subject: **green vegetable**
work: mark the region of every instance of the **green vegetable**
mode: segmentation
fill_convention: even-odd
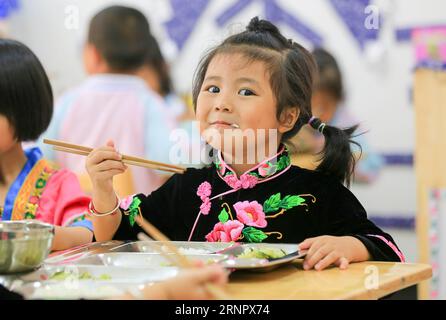
[[[238,258],[252,258],[267,259],[271,259],[280,258],[286,255],[286,252],[281,249],[269,248],[254,248],[250,247],[252,248],[247,248],[243,253],[238,256]]]

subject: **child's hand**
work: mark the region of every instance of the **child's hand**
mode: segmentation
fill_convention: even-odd
[[[221,267],[217,265],[211,265],[213,266],[198,267],[186,270],[176,277],[153,286],[147,287],[143,293],[145,299],[161,299],[184,300],[199,300],[212,299],[214,298],[211,293],[206,290],[205,284],[210,283],[221,286],[227,282],[228,276],[226,271]]]
[[[113,190],[113,176],[124,173],[127,167],[121,160],[122,158],[115,148],[113,141],[108,141],[105,146],[94,149],[87,158],[86,163],[86,169],[95,188],[98,187]]]
[[[307,270],[314,268],[317,270],[322,270],[331,265],[334,264],[342,269],[346,269],[350,262],[364,261],[369,259],[369,255],[368,251],[361,241],[353,237],[349,236],[338,237],[334,236],[318,236],[320,237],[308,238],[298,245],[300,250],[309,250],[304,261],[304,269]]]

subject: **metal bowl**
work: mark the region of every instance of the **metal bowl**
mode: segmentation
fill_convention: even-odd
[[[0,274],[15,273],[29,271],[39,267],[49,254],[54,235],[54,226],[52,225],[33,220],[21,220],[19,221],[0,221]]]

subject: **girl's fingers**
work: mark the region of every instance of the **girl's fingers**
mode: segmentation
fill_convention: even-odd
[[[306,239],[298,245],[298,249],[301,250],[306,250],[311,247],[311,246],[314,242],[316,238],[308,238]]]
[[[308,262],[321,247],[325,245],[325,243],[319,239],[317,239],[317,240],[313,242],[311,246],[308,250],[305,260],[306,261]]]
[[[339,260],[339,255],[335,252],[332,251],[321,260],[315,265],[315,269],[319,271],[324,269],[335,263]]]
[[[110,160],[121,161],[122,159],[121,155],[115,151],[111,150],[99,150],[97,151],[93,151],[89,156],[87,161],[91,164],[93,165],[98,164],[104,161],[105,160]]]
[[[324,244],[323,244],[309,256],[308,253],[304,262],[304,269],[307,270],[311,269],[317,263],[327,255],[330,251],[328,247]],[[314,245],[309,249],[313,249]]]
[[[113,140],[108,140],[106,144],[106,146],[108,146],[114,149],[115,147]]]
[[[341,257],[341,259],[340,257],[336,263],[339,267],[340,269],[344,270],[348,268],[349,264],[349,260],[347,258],[343,257]]]
[[[111,170],[120,170],[125,171],[125,168],[123,163],[119,161],[111,160],[106,160],[100,163],[95,166],[95,171],[100,172]]]
[[[124,173],[124,170],[121,170],[113,169],[111,170],[105,171],[97,173],[97,179],[100,180],[107,180],[112,178],[117,175]]]

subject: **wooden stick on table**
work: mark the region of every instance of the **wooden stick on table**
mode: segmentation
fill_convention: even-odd
[[[154,239],[163,243],[172,254],[168,254],[160,247],[154,246],[161,254],[171,261],[173,257],[178,258],[173,261],[176,265],[181,267],[188,268],[194,267],[194,264],[185,256],[178,251],[178,249],[165,235],[149,222],[141,216],[137,216],[135,219],[144,231]],[[213,295],[216,299],[223,300],[229,300],[230,298],[225,292],[215,285],[210,283],[206,283],[205,286],[206,290]]]

